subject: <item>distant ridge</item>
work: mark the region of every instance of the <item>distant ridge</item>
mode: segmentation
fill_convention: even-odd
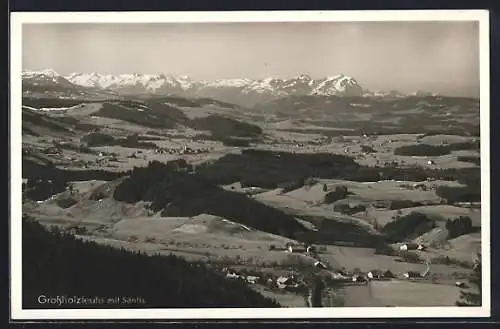
[[[186,97],[207,97],[246,106],[252,106],[256,104],[290,96],[312,95],[348,97],[404,97],[414,95],[419,96],[428,95],[437,96],[437,94],[422,91],[418,91],[408,95],[394,90],[388,91],[373,91],[365,90],[355,78],[342,74],[334,75],[316,79],[305,73],[299,73],[296,77],[285,79],[270,77],[262,79],[235,78],[210,81],[202,80],[198,81],[186,76],[175,76],[162,73],[147,74],[137,73],[118,74],[114,75],[95,73],[72,73],[68,75],[62,75],[50,69],[35,71],[23,71],[22,76],[24,89],[57,88],[76,90],[81,92],[96,91],[111,93],[119,95],[152,95],[156,96],[175,95]],[[471,94],[471,87],[463,91]],[[454,94],[459,94],[461,90],[459,90]]]

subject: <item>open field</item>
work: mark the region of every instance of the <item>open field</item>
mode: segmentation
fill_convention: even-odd
[[[394,306],[417,307],[442,306],[447,306],[452,305],[459,297],[459,288],[452,285],[447,285],[427,283],[418,283],[399,281],[386,281],[384,282],[373,282],[367,286],[350,286],[345,289],[345,306],[358,307]]]

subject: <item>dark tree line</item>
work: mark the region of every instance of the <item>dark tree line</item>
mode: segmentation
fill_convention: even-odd
[[[281,189],[282,189],[282,193],[287,193],[294,190],[304,187],[310,187],[314,186],[317,182],[317,180],[311,177],[301,177],[297,179],[292,181],[280,183],[276,186]],[[244,182],[241,186],[253,186],[250,184],[247,183],[249,182]]]
[[[401,209],[415,207],[420,206],[423,204],[420,202],[409,200],[392,200],[391,202],[390,200],[389,209],[392,210],[397,210]]]
[[[202,263],[191,263],[174,256],[152,256],[82,241],[57,230],[48,231],[39,224],[26,217],[23,221],[23,291],[22,300],[24,308],[83,308],[87,307],[110,308],[124,308],[128,307],[151,308],[193,308],[216,307],[280,307],[275,301],[268,299],[246,287],[243,282],[230,281],[209,269]],[[126,304],[86,305],[43,305],[37,302],[39,295],[52,296],[93,296],[108,297],[125,296],[142,298],[145,303]]]
[[[76,181],[100,180],[109,181],[114,180],[121,177],[126,176],[129,172],[113,172],[102,170],[69,170],[57,168],[52,164],[42,165],[28,159],[23,159],[22,177],[32,179],[39,179],[51,180]]]
[[[47,165],[42,165],[27,159],[23,159],[22,176],[28,180],[24,192],[26,197],[32,200],[45,200],[55,194],[65,191],[68,185],[68,182],[77,181],[99,180],[110,181],[121,177],[127,175],[127,172],[112,172],[101,170],[66,170],[57,168],[51,164]]]
[[[352,158],[341,155],[323,153],[311,154],[295,154],[284,152],[275,152],[250,149],[244,149],[241,155],[231,154],[226,155],[210,164],[201,165],[198,171],[201,176],[210,181],[216,184],[230,184],[238,181],[247,186],[255,186],[265,188],[274,188],[283,187],[282,184],[289,184],[296,181],[298,187],[301,187],[300,180],[309,177],[322,177],[326,178],[339,176],[341,171],[356,170],[358,166]]]
[[[81,142],[85,143],[90,147],[109,145],[109,144],[114,142],[114,137],[108,134],[98,132],[94,132],[84,136],[81,138]]]
[[[453,239],[462,235],[471,233],[473,230],[472,221],[470,217],[464,216],[460,216],[460,217],[453,219],[448,219],[446,223],[446,228],[448,232],[448,239]]]
[[[362,212],[366,210],[366,206],[362,205],[359,205],[351,206],[348,204],[336,204],[334,207],[334,211],[336,211],[346,215],[352,215],[356,213]]]
[[[65,191],[68,185],[66,181],[60,179],[54,180],[45,179],[28,179],[23,191],[25,197],[31,200],[39,201],[48,199],[51,196]]]
[[[359,165],[350,156],[324,153],[304,154],[248,149],[244,149],[240,155],[234,154],[228,154],[209,164],[204,164],[199,167],[198,173],[206,179],[216,184],[230,184],[238,181],[247,186],[255,186],[265,188],[278,188],[282,183],[296,182],[305,177],[315,177],[329,179],[340,179],[363,182],[384,180],[395,180],[419,182],[429,179],[427,178],[451,181],[458,181],[468,185],[472,189],[479,191],[480,173],[480,168],[450,168],[446,169],[414,167],[407,168],[391,167],[371,167]]]
[[[269,233],[292,237],[297,232],[302,232],[308,230],[294,219],[293,216],[288,215],[279,210],[266,205],[238,193],[227,191],[196,175],[178,170],[177,166],[173,166],[169,163],[165,164],[157,161],[149,162],[147,167],[141,168],[135,167],[127,178],[117,186],[113,196],[116,200],[133,203],[143,200],[151,202],[151,209],[155,211],[161,211],[162,216],[193,216],[203,213],[211,214],[229,219]]]
[[[275,188],[289,186],[300,188],[304,185],[300,182],[307,177],[312,177],[349,180],[354,181],[377,181],[383,179],[389,179],[411,181],[422,181],[428,178],[456,181],[468,185],[464,187],[439,187],[436,192],[451,203],[461,201],[480,201],[480,168],[462,168],[438,169],[386,167],[382,168],[360,166],[349,156],[330,154],[296,154],[284,152],[276,152],[245,149],[241,155],[231,154],[226,155],[210,164],[202,164],[197,168],[198,178],[216,185],[233,183],[239,181],[244,186],[253,186],[265,188]],[[23,177],[36,179],[72,181],[90,180],[94,179],[109,181],[127,175],[128,172],[118,173],[99,170],[61,170],[49,165],[41,165],[29,160],[23,160]]]
[[[86,100],[77,100],[73,99],[53,98],[55,97],[47,98],[39,98],[23,97],[22,102],[23,105],[28,106],[35,108],[49,108],[70,107],[75,106],[84,103],[94,103],[100,101]]]
[[[422,144],[403,146],[399,147],[394,150],[394,155],[417,156],[436,156],[449,155],[452,151],[463,150],[476,150],[480,148],[480,141],[475,141],[473,142],[466,142],[454,143],[446,145],[434,145]]]
[[[181,107],[198,107],[201,105],[194,101],[194,100],[182,97],[172,96],[153,96],[148,98],[149,101],[153,101],[159,103],[163,103],[167,102],[175,105]]]
[[[383,227],[381,231],[390,241],[399,242],[415,238],[429,231],[436,226],[435,221],[429,218],[425,215],[421,213],[416,212],[412,212],[407,215],[402,216],[387,224]]]
[[[128,136],[124,138],[114,138],[113,136],[106,134],[97,132],[93,132],[82,137],[81,141],[85,143],[90,147],[103,146],[119,146],[133,148],[148,148],[150,149],[157,148],[157,144],[147,141],[143,141],[143,137],[142,137],[137,134],[133,134]]]
[[[216,105],[222,107],[234,109],[238,107],[238,105],[210,98],[202,97],[204,98],[199,98],[195,99],[195,101],[198,105],[199,106],[212,105]]]
[[[447,203],[452,204],[458,202],[477,202],[481,201],[481,193],[480,186],[466,186],[462,187],[446,186],[439,186],[436,190],[436,194],[447,201]]]
[[[246,139],[227,138],[221,138],[221,140],[224,146],[235,147],[246,147],[250,146],[250,141]]]
[[[365,145],[361,145],[361,151],[367,153],[375,153],[377,152],[373,147]]]
[[[58,149],[65,149],[87,154],[96,154],[97,152],[89,147],[85,145],[81,144],[63,143],[61,143],[53,141],[53,145]]]
[[[394,152],[395,155],[412,156],[439,156],[446,155],[450,153],[450,148],[446,146],[437,146],[425,144],[418,144],[416,145],[401,146],[395,149]]]
[[[336,186],[334,190],[327,193],[324,197],[324,203],[330,204],[342,199],[346,198],[349,194],[348,190],[346,186],[342,185],[343,186]]]
[[[213,136],[219,136],[222,138],[231,137],[255,137],[262,134],[262,129],[258,126],[218,115],[212,115],[200,118],[196,118],[189,121],[188,125],[194,129],[210,131]]]
[[[233,137],[256,137],[262,135],[262,130],[259,126],[237,120],[219,115],[210,115],[206,117],[190,119],[180,110],[175,107],[162,103],[158,100],[149,100],[142,102],[130,101],[108,102],[103,103],[101,109],[95,114],[98,116],[122,120],[150,128],[174,128],[176,125],[181,124],[195,129],[208,131],[218,140],[223,140]]]
[[[67,126],[67,123],[63,122],[60,118],[49,117],[45,115],[32,110],[22,109],[22,117],[23,129],[28,132],[28,131],[37,134],[32,128],[36,127],[40,127],[47,128],[52,131],[56,132],[65,133],[69,133],[70,131]]]
[[[452,151],[467,150],[479,150],[480,148],[480,140],[474,140],[476,141],[472,141],[453,143],[452,143],[446,146]]]
[[[151,128],[174,128],[179,123],[183,123],[188,120],[182,111],[174,107],[155,102],[119,101],[121,102],[107,102],[102,104],[102,108],[94,115],[98,116],[121,120]],[[139,111],[138,109],[142,109],[144,111]]]
[[[474,164],[478,166],[482,163],[481,162],[480,157],[476,156],[458,156],[457,159],[459,161],[465,162],[469,162]]]

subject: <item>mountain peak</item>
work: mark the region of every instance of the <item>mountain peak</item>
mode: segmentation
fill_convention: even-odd
[[[298,80],[303,80],[308,81],[313,79],[310,77],[311,76],[305,73],[299,73],[299,75],[297,77]]]
[[[360,96],[364,94],[363,90],[359,84],[354,78],[342,74],[334,76],[328,77],[320,82],[313,90],[312,93],[318,95],[335,95],[356,96]]]
[[[44,69],[40,70],[26,70],[22,72],[22,75],[25,76],[43,76],[51,78],[61,77],[62,76],[52,69]]]
[[[57,72],[52,69],[44,69],[39,72],[42,74],[44,74],[48,76],[59,76],[61,75],[57,73]]]

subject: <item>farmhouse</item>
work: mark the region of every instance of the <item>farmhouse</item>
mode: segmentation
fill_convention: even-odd
[[[331,278],[334,280],[344,280],[349,279],[346,276],[339,272],[335,272],[331,273]]]
[[[327,269],[327,266],[323,263],[319,261],[316,261],[314,264],[315,267],[318,268],[323,269]]]
[[[222,272],[227,274],[224,276],[229,279],[238,279],[243,278],[244,280],[244,277],[235,271],[232,270],[227,268],[223,268]]]
[[[226,278],[233,279],[239,279],[240,277],[241,276],[236,273],[232,272],[228,272],[226,275]]]
[[[360,274],[356,274],[352,276],[352,282],[366,282],[368,278],[363,275]]]
[[[424,191],[426,191],[427,190],[427,186],[424,184],[414,184],[413,187],[414,189],[418,189]]]
[[[298,285],[298,284],[295,279],[294,276],[289,277],[285,276],[280,276],[276,281],[277,285],[280,289],[284,289],[288,287],[297,287]]]
[[[246,279],[247,282],[251,284],[256,284],[260,278],[261,277],[255,276],[247,276]]]
[[[371,280],[373,280],[382,279],[384,276],[383,272],[379,270],[373,270],[367,273],[367,277]]]
[[[418,243],[402,243],[404,244],[400,245],[399,250],[402,251],[415,250],[424,251],[426,248],[426,246],[422,244]]]

